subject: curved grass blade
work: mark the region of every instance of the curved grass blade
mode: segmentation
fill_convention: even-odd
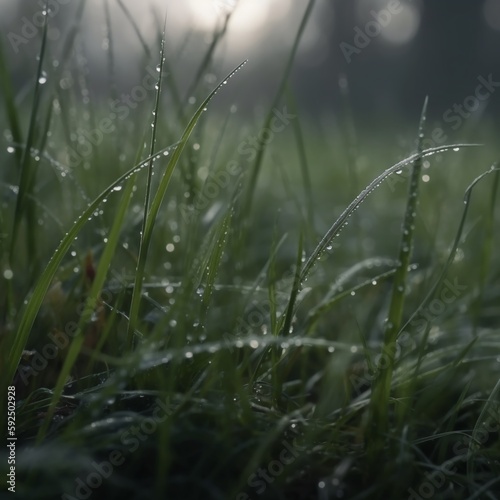
[[[57,404],[62,394],[63,388],[67,380],[81,350],[85,337],[84,330],[86,325],[89,323],[98,303],[100,294],[103,286],[117,246],[119,241],[119,237],[131,198],[135,182],[135,175],[127,181],[119,206],[115,214],[113,225],[107,237],[107,242],[97,268],[96,274],[79,320],[74,337],[59,374],[53,393],[51,403],[46,413],[43,425],[40,428],[37,438],[39,443],[43,439],[52,419]]]
[[[149,211],[147,215],[141,242],[130,311],[128,334],[128,344],[132,347],[132,337],[134,332],[138,317],[140,301],[142,293],[142,279],[144,274],[147,256],[151,240],[153,228],[162,202],[171,179],[172,175],[187,142],[198,121],[205,110],[207,106],[216,94],[227,82],[236,73],[248,62],[245,60],[234,69],[208,96],[202,103],[191,119],[184,132],[168,164],[162,177]]]
[[[458,229],[447,260],[438,278],[425,297],[401,329],[401,333],[406,329],[423,309],[425,309],[435,296],[436,292],[443,281],[453,261],[462,236],[465,223],[468,213],[472,192],[476,184],[482,180],[486,176],[494,172],[500,172],[500,166],[494,166],[476,178],[468,187],[464,195],[464,207]]]
[[[424,103],[419,126],[417,151],[418,156],[413,165],[409,186],[407,206],[405,214],[399,251],[399,262],[394,279],[387,321],[384,334],[383,349],[386,359],[386,366],[380,371],[375,381],[370,404],[371,413],[369,434],[370,438],[369,453],[376,461],[383,446],[383,440],[388,427],[388,413],[391,383],[394,367],[396,348],[396,341],[402,320],[405,300],[405,290],[413,243],[420,177],[422,166],[422,153],[428,98],[426,98]]]
[[[500,378],[494,387],[479,416],[472,432],[472,439],[470,440],[467,455],[467,476],[469,484],[473,484],[474,480],[474,458],[481,443],[485,442],[480,438],[484,438],[484,429],[486,430],[489,436],[493,433],[497,434],[496,428],[495,426],[495,431],[490,431],[492,423],[497,427],[497,422],[492,422],[492,420],[492,415],[496,417],[495,420],[499,420],[497,416],[500,408]]]
[[[473,305],[474,313],[474,337],[476,334],[483,300],[487,281],[492,262],[494,239],[494,233],[495,211],[497,200],[498,190],[500,183],[500,172],[497,170],[492,184],[489,211],[485,224],[485,232],[479,276],[479,288],[478,293]],[[499,167],[498,163],[493,166]]]
[[[32,327],[46,293],[62,260],[73,243],[80,231],[103,201],[114,191],[121,190],[121,186],[130,176],[144,167],[152,159],[148,157],[125,173],[111,184],[97,197],[92,201],[66,234],[53,254],[49,262],[39,278],[30,297],[26,299],[24,307],[20,312],[19,326],[10,346],[3,351],[5,371],[4,383],[6,387],[13,378],[23,350],[27,341]],[[156,153],[156,155],[169,151],[176,146],[171,146]]]
[[[387,169],[370,183],[349,205],[334,223],[323,237],[315,249],[307,260],[302,270],[301,279],[302,284],[306,281],[311,271],[315,264],[330,244],[333,239],[337,236],[340,230],[344,227],[347,220],[353,213],[365,200],[388,176],[410,165],[419,158],[452,150],[465,147],[477,147],[482,146],[479,144],[455,144],[451,145],[447,145],[431,148],[424,150],[420,153],[415,153],[404,159]]]
[[[394,276],[396,272],[396,267],[387,271],[374,276],[358,284],[340,291],[330,298],[325,299],[317,306],[310,311],[307,317],[307,325],[306,330],[309,331],[313,329],[320,316],[331,310],[340,300],[364,289],[373,286],[374,281],[380,283]]]

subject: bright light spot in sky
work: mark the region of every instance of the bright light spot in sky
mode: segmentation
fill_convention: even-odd
[[[209,31],[213,29],[218,20],[222,20],[227,12],[233,12],[229,25],[229,30],[241,33],[247,33],[255,31],[271,21],[275,21],[276,17],[280,17],[286,14],[290,6],[289,0],[187,0],[186,5],[189,11],[188,15],[195,26],[200,29]]]
[[[391,43],[402,44],[407,43],[412,40],[419,30],[421,15],[420,10],[415,5],[407,4],[401,4],[402,9],[401,12],[393,15],[388,25],[382,29],[381,36]]]
[[[357,11],[359,23],[358,28],[367,33],[372,38],[376,37],[380,34],[381,37],[390,43],[401,44],[407,43],[412,40],[417,33],[419,28],[421,19],[420,2],[416,0],[411,0],[415,3],[396,2],[389,0],[358,0],[357,7]]]
[[[496,30],[500,30],[500,2],[497,0],[486,0],[483,7],[483,13],[485,20],[489,27]]]

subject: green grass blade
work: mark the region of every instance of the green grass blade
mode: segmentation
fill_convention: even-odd
[[[454,260],[456,252],[460,243],[468,213],[473,190],[477,183],[481,181],[486,176],[494,172],[495,172],[497,176],[500,171],[500,167],[494,165],[493,167],[476,178],[468,187],[464,195],[464,206],[460,222],[457,230],[456,235],[446,262],[438,278],[425,297],[401,329],[401,331],[404,331],[420,313],[420,312],[426,308],[435,297],[437,292]]]
[[[479,275],[479,288],[478,293],[473,305],[474,313],[474,334],[476,334],[482,305],[489,273],[491,272],[491,267],[493,253],[494,239],[494,233],[495,211],[497,200],[498,190],[500,183],[500,174],[497,169],[492,185],[489,212],[486,220],[485,227],[484,243],[482,247],[482,256]]]
[[[46,293],[55,275],[60,264],[79,233],[100,205],[113,191],[120,190],[123,183],[133,174],[141,169],[150,161],[148,157],[125,173],[110,185],[96,198],[92,201],[68,231],[53,254],[49,262],[39,278],[30,297],[26,299],[24,307],[20,310],[20,318],[18,327],[9,347],[3,351],[5,371],[5,377],[4,384],[7,385],[12,381],[22,353],[27,341],[32,327]],[[168,151],[173,147],[169,147],[157,153],[158,154]]]
[[[156,87],[156,93],[155,104],[153,114],[154,116],[152,124],[152,133],[150,145],[150,161],[148,167],[148,173],[144,203],[144,211],[139,251],[138,264],[136,271],[136,287],[138,282],[142,283],[144,276],[145,261],[148,249],[145,238],[146,232],[146,226],[148,218],[148,213],[150,206],[150,200],[152,184],[153,164],[153,158],[155,147],[161,93],[161,89],[163,74],[163,67],[165,59],[164,55],[165,49],[165,26],[161,45],[159,71],[158,81]],[[138,315],[140,302],[140,292],[137,294],[134,287],[129,317],[129,334],[130,342],[132,339],[132,333],[135,329],[136,323],[136,319]],[[141,262],[144,262],[144,266],[141,266]]]
[[[136,174],[127,181],[124,189],[120,203],[116,211],[112,227],[107,236],[107,241],[97,267],[96,274],[79,320],[77,326],[76,333],[66,356],[54,389],[51,403],[44,418],[44,422],[39,431],[37,438],[39,442],[43,439],[52,419],[57,404],[60,398],[65,384],[81,350],[85,337],[84,329],[91,319],[91,317],[94,312],[118,243],[120,234],[134,188],[136,179]]]
[[[306,202],[306,218],[310,231],[314,231],[314,212],[313,193],[309,166],[306,151],[303,131],[299,119],[291,121],[295,137],[295,141],[297,146],[298,157],[304,188],[304,194]],[[291,112],[294,115],[298,115],[297,105],[291,92],[289,92],[289,97]]]
[[[26,142],[22,155],[18,197],[17,196],[12,233],[10,244],[10,261],[13,262],[17,237],[22,218],[26,210],[28,211],[27,222],[27,228],[28,254],[32,263],[36,262],[36,240],[35,235],[36,227],[35,206],[29,199],[34,183],[36,170],[31,160],[31,152],[35,139],[35,132],[41,98],[43,81],[42,79],[45,57],[47,41],[48,23],[48,15],[43,15],[42,39],[38,62],[33,101]],[[47,0],[43,11],[47,12],[48,6]]]
[[[395,346],[398,333],[400,329],[404,309],[406,284],[413,243],[420,177],[422,166],[422,146],[424,138],[424,129],[426,118],[428,99],[426,98],[422,112],[419,129],[417,152],[418,156],[413,166],[409,186],[408,198],[399,251],[399,262],[394,279],[383,343],[383,349],[386,354],[386,367],[380,370],[373,389],[371,401],[370,433],[372,436],[369,453],[373,452],[376,461],[383,445],[384,435],[388,429],[388,410],[392,377],[396,350]]]
[[[419,158],[453,150],[457,148],[472,147],[482,146],[479,144],[455,144],[430,148],[425,150],[420,153],[414,153],[405,159],[400,161],[386,170],[372,181],[349,205],[334,223],[323,237],[307,260],[302,270],[301,277],[302,284],[306,281],[311,271],[321,256],[323,255],[327,248],[345,225],[348,219],[354,212],[365,200],[386,178],[398,171],[412,164]]]
[[[202,301],[203,309],[200,323],[203,323],[209,307],[209,303],[214,290],[216,277],[217,277],[224,252],[227,242],[227,237],[232,218],[232,211],[230,207],[219,224],[215,233],[213,242],[206,265],[204,266],[205,274],[200,284],[203,288]]]
[[[159,187],[151,204],[151,208],[147,214],[141,244],[136,272],[130,312],[128,332],[128,344],[132,347],[133,341],[133,334],[137,323],[140,303],[142,292],[142,278],[144,275],[148,251],[150,244],[154,225],[162,202],[174,171],[188,140],[198,121],[215,95],[227,82],[248,61],[244,61],[233,70],[208,96],[202,103],[191,119],[184,132],[174,152],[171,156],[169,162],[161,179]]]
[[[467,476],[469,484],[474,484],[474,469],[475,461],[474,459],[478,450],[483,442],[480,438],[484,436],[484,430],[485,428],[490,438],[492,433],[498,435],[495,427],[495,431],[490,431],[492,424],[497,428],[498,417],[492,419],[492,415],[497,417],[500,406],[500,379],[499,379],[488,398],[477,420],[472,433],[472,439],[470,440],[467,455]]]

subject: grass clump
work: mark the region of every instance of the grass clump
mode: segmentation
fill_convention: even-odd
[[[231,159],[243,119],[229,111],[217,116],[215,96],[244,63],[215,85],[191,115],[173,77],[164,75],[164,67],[174,68],[163,39],[158,62],[122,1],[118,3],[137,34],[147,62],[158,68],[158,82],[141,112],[107,136],[73,169],[66,164],[68,147],[77,147],[83,104],[40,76],[52,49],[43,30],[26,137],[21,109],[13,106],[13,87],[5,56],[0,57],[0,79],[6,100],[5,125],[11,131],[1,182],[7,195],[0,211],[2,276],[1,361],[3,395],[14,385],[16,396],[16,491],[24,498],[71,498],[88,495],[140,498],[428,498],[431,490],[434,498],[497,498],[499,490],[499,422],[498,259],[495,253],[499,166],[488,164],[486,147],[458,144],[423,149],[426,105],[422,114],[417,150],[381,172],[359,170],[354,178],[367,184],[349,204],[332,203],[332,190],[353,183],[352,173],[336,167],[325,173],[311,166],[330,163],[328,157],[309,123],[294,123],[286,137],[296,148],[280,147],[280,138],[260,151],[247,172]],[[455,206],[453,219],[437,222],[432,197],[424,198],[434,183],[418,187],[424,171],[440,157],[439,168],[454,176],[471,157],[481,166],[460,189],[447,193],[447,201]],[[299,117],[301,112],[289,76],[298,45],[314,3],[307,6],[275,99],[263,125],[269,124],[273,111],[285,98]],[[204,74],[217,68],[213,57],[231,19],[227,16],[207,49],[188,93],[199,95]],[[408,192],[387,191],[386,179],[405,179],[410,171]],[[165,96],[170,94],[176,120],[165,120]],[[73,34],[68,37],[62,53],[78,52]],[[257,177],[272,182],[272,192],[257,184]],[[296,169],[286,173],[278,167],[284,161]],[[94,174],[107,168],[110,182]],[[357,225],[354,238],[347,226],[351,220]],[[5,452],[0,467],[7,474]],[[101,119],[97,105],[92,120]],[[110,61],[110,80],[116,64]]]

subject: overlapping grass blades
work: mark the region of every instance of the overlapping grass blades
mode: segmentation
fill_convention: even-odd
[[[19,324],[16,330],[16,335],[12,336],[11,344],[3,353],[4,358],[5,374],[4,384],[8,385],[12,379],[29,336],[32,327],[46,293],[63,259],[81,230],[87,223],[104,200],[115,191],[121,191],[123,183],[132,175],[142,168],[150,161],[148,157],[122,175],[105,189],[88,206],[71,227],[59,244],[46,267],[38,279],[31,294],[26,299],[23,307],[20,312]],[[156,155],[169,151],[176,146],[170,146],[156,153]]]
[[[159,210],[175,168],[190,136],[201,116],[212,99],[225,83],[245,65],[247,61],[244,61],[228,74],[200,105],[188,124],[174,152],[171,156],[154,197],[147,213],[145,213],[145,220],[141,237],[141,243],[138,263],[135,276],[135,280],[130,311],[128,333],[128,342],[129,346],[133,346],[133,334],[137,323],[142,290],[142,283],[145,271],[146,260],[154,226]]]
[[[419,153],[415,153],[400,161],[386,170],[372,181],[348,206],[325,234],[305,263],[302,269],[301,276],[301,284],[303,285],[307,280],[312,270],[333,240],[337,237],[349,218],[375,189],[389,176],[413,164],[419,158],[449,151],[453,151],[458,148],[479,147],[479,144],[460,144],[445,145],[426,149]]]
[[[118,206],[112,227],[107,236],[107,241],[97,267],[96,273],[93,281],[76,329],[76,333],[66,356],[54,389],[50,406],[47,411],[44,422],[38,434],[38,440],[41,441],[44,437],[52,418],[53,413],[60,398],[65,384],[76,361],[79,354],[85,338],[85,328],[91,319],[93,313],[98,305],[100,294],[105,282],[108,271],[113,259],[130,201],[136,179],[134,175],[126,182],[122,197]]]
[[[401,240],[399,250],[399,260],[392,287],[392,291],[387,320],[385,327],[383,343],[383,350],[386,360],[385,366],[381,369],[373,387],[370,408],[368,439],[369,454],[374,458],[373,467],[375,465],[385,441],[385,435],[388,429],[388,412],[391,384],[396,352],[396,342],[402,320],[405,301],[405,294],[408,271],[412,252],[421,171],[423,159],[422,148],[428,101],[426,97],[421,116],[418,134],[417,157],[413,166],[410,179],[407,205],[402,230]]]

